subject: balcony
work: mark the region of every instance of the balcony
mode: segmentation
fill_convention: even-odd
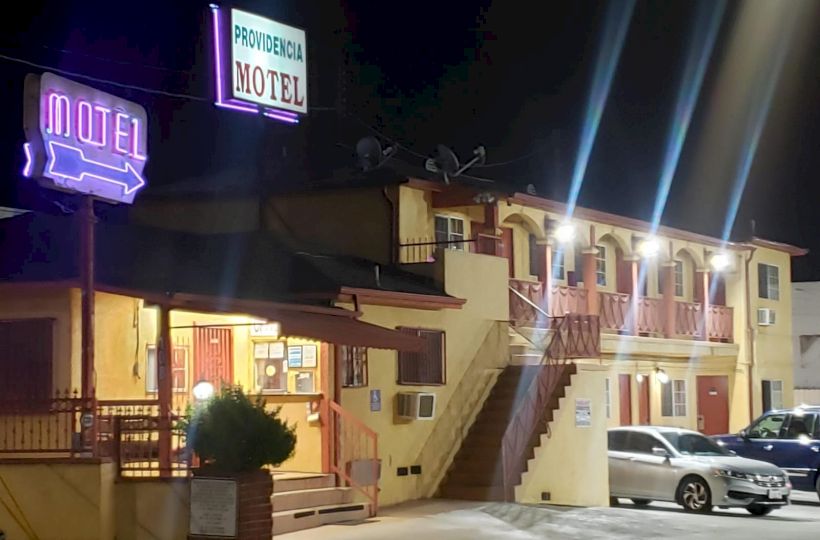
[[[638,297],[633,307],[633,297],[628,294],[598,291],[597,295],[598,307],[597,311],[602,332],[644,336],[715,341],[733,343],[733,308],[719,305],[709,305],[705,314],[702,303],[675,301],[673,332],[667,327],[665,303],[662,298]],[[544,284],[540,282],[511,279],[510,284],[510,319],[519,325],[547,327],[550,318],[560,317],[570,313],[574,314],[589,315],[589,293],[586,289],[559,285],[552,286],[549,296],[545,297]]]

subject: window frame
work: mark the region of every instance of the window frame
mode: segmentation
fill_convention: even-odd
[[[187,394],[189,383],[190,351],[188,345],[179,345],[175,344],[173,348],[174,355],[179,351],[184,351],[184,368],[178,368],[174,367],[172,358],[171,370],[172,392],[178,394]],[[154,394],[158,393],[157,363],[158,363],[158,346],[154,343],[146,343],[145,370],[145,392],[148,394]],[[180,369],[183,371],[185,384],[183,387],[179,387],[173,386],[174,376]],[[155,386],[152,388],[148,385],[152,380]],[[153,352],[153,361],[151,358]]]
[[[463,217],[444,214],[434,214],[434,236],[436,244],[445,244],[444,248],[456,250],[465,251],[466,232],[465,221]],[[443,220],[446,225],[446,231],[442,231],[445,237],[444,239],[439,239],[439,230],[438,226],[439,220]],[[461,232],[454,232],[453,222],[460,222]]]
[[[543,260],[538,251],[540,247],[542,251],[546,249],[546,247],[538,244],[538,239],[535,234],[529,233],[528,238],[529,273],[532,276],[540,276],[542,271],[541,265]]]
[[[750,425],[747,431],[747,436],[752,439],[771,440],[776,440],[781,438],[784,428],[787,424],[788,413],[783,412],[781,413],[768,413],[763,415]],[[782,420],[776,436],[768,438],[764,437],[760,437],[758,431],[758,436],[754,436],[753,433],[754,429],[772,416],[782,416]]]
[[[780,297],[779,293],[780,289],[779,270],[779,266],[765,263],[758,263],[758,298],[779,301]]]
[[[401,332],[426,339],[425,336],[440,336],[439,356],[440,366],[440,377],[438,381],[426,380],[422,380],[416,381],[404,378],[406,374],[403,373],[402,364],[415,361],[426,360],[424,356],[433,349],[426,349],[421,352],[414,352],[398,351],[397,358],[396,384],[402,386],[441,386],[445,385],[447,381],[446,374],[446,331],[439,329],[432,328],[410,327],[400,326],[396,328]]]
[[[605,406],[606,418],[609,419],[611,418],[611,378],[606,376],[605,381]]]
[[[661,396],[661,416],[669,418],[686,417],[688,412],[688,385],[686,379],[670,379],[667,383],[662,385]],[[682,389],[677,388],[679,382],[682,386]]]
[[[607,285],[607,258],[606,260],[607,253],[606,246],[602,245],[596,245],[595,263],[596,281],[596,285],[604,287]]]
[[[551,270],[553,279],[564,280],[566,275],[565,268],[565,248],[559,248],[554,251],[552,255],[552,268]]]
[[[783,380],[777,379],[763,379],[761,382],[761,394],[762,408],[764,413],[767,413],[771,411],[783,409]],[[775,394],[780,398],[776,401],[774,398]],[[779,386],[778,390],[773,389],[775,385]]]
[[[369,374],[368,347],[358,346],[337,345],[335,353],[339,358],[339,363],[341,374],[341,382],[342,388],[361,388],[369,386]],[[355,361],[353,369],[349,369],[351,359],[358,361],[358,367]],[[359,370],[362,372],[358,381],[353,372]]]

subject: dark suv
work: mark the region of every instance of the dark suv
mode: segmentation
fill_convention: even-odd
[[[820,406],[809,406],[786,410],[769,411],[757,419],[747,428],[734,435],[721,435],[713,437],[719,444],[743,457],[770,462],[787,472],[794,489],[808,491],[816,491],[820,498]]]

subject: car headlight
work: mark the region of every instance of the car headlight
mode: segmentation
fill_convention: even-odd
[[[730,469],[719,468],[713,470],[715,476],[744,480],[751,481],[755,481],[755,475],[753,474],[741,472]]]

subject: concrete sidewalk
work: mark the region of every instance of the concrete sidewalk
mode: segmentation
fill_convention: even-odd
[[[743,509],[719,510],[709,515],[685,513],[676,504],[654,503],[649,508],[638,508],[625,501],[622,506],[611,508],[576,508],[528,506],[513,504],[436,500],[417,501],[383,509],[378,517],[362,522],[334,525],[277,536],[280,540],[394,540],[407,539],[430,540],[476,540],[499,539],[524,540],[546,539],[579,540],[676,538],[681,539],[704,539],[720,538],[724,540],[759,538],[817,539],[820,528],[820,506],[815,495],[798,497],[802,502],[777,511],[766,517],[753,517]]]

